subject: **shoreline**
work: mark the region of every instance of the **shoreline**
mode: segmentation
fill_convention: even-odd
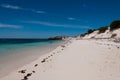
[[[34,47],[23,49],[15,51],[12,51],[15,53],[11,53],[14,55],[10,55],[6,57],[8,59],[3,59],[1,62],[1,70],[0,68],[1,73],[0,71],[1,76],[0,74],[0,79],[8,75],[10,75],[8,74],[14,71],[15,71],[23,66],[32,62],[36,60],[41,56],[52,51],[64,42],[57,42],[59,43],[54,43],[42,46],[35,47],[37,46]],[[2,67],[3,65],[4,67],[3,69]],[[18,54],[13,54],[16,53]],[[5,62],[2,62],[3,61]]]
[[[0,79],[1,80],[9,80],[7,79],[14,80],[39,80],[37,79],[44,80],[58,80],[56,79],[63,80],[75,80],[73,79],[80,80],[119,80],[120,78],[120,67],[119,69],[120,63],[119,65],[120,57],[119,59],[120,53],[120,44],[115,44],[110,42],[106,44],[105,45],[106,41],[92,40],[71,40],[71,41],[66,43],[61,46],[59,46],[55,49],[49,53],[46,54],[42,56],[38,59],[20,68],[16,71],[11,73],[7,76]]]

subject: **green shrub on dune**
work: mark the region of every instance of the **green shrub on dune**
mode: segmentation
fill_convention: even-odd
[[[104,26],[106,27],[101,27],[97,30],[99,30],[99,33],[104,33],[108,28],[108,26]]]
[[[110,25],[110,31],[116,30],[116,29],[120,28],[120,20],[115,20],[117,21],[113,21]]]
[[[89,29],[87,33],[90,34],[95,31],[91,29]]]

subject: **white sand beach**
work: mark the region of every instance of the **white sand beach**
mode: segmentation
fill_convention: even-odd
[[[120,80],[120,0],[0,0],[0,80]]]
[[[44,55],[35,61],[30,63],[31,64],[27,64],[21,68],[16,71],[12,72],[8,75],[0,79],[1,80],[120,80],[120,43],[116,43],[108,41],[102,40],[75,40],[75,39],[70,42],[66,44],[63,44],[66,46],[60,46],[56,48],[56,49],[49,53]]]

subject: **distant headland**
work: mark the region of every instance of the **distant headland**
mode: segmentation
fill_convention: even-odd
[[[49,40],[65,40],[69,38],[68,36],[54,36],[56,37],[51,37],[47,39]]]

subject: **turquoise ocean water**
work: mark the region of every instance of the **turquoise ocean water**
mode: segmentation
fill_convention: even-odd
[[[49,52],[54,49],[62,43],[64,41],[59,40],[55,40],[39,39],[0,39],[0,77],[4,76],[8,74],[13,70],[23,66],[24,65],[36,59],[47,52]]]
[[[47,46],[54,45],[57,43],[62,42],[61,40],[54,40],[40,39],[0,39],[0,57],[6,56],[12,54],[13,52],[22,50],[30,48],[43,47]]]

